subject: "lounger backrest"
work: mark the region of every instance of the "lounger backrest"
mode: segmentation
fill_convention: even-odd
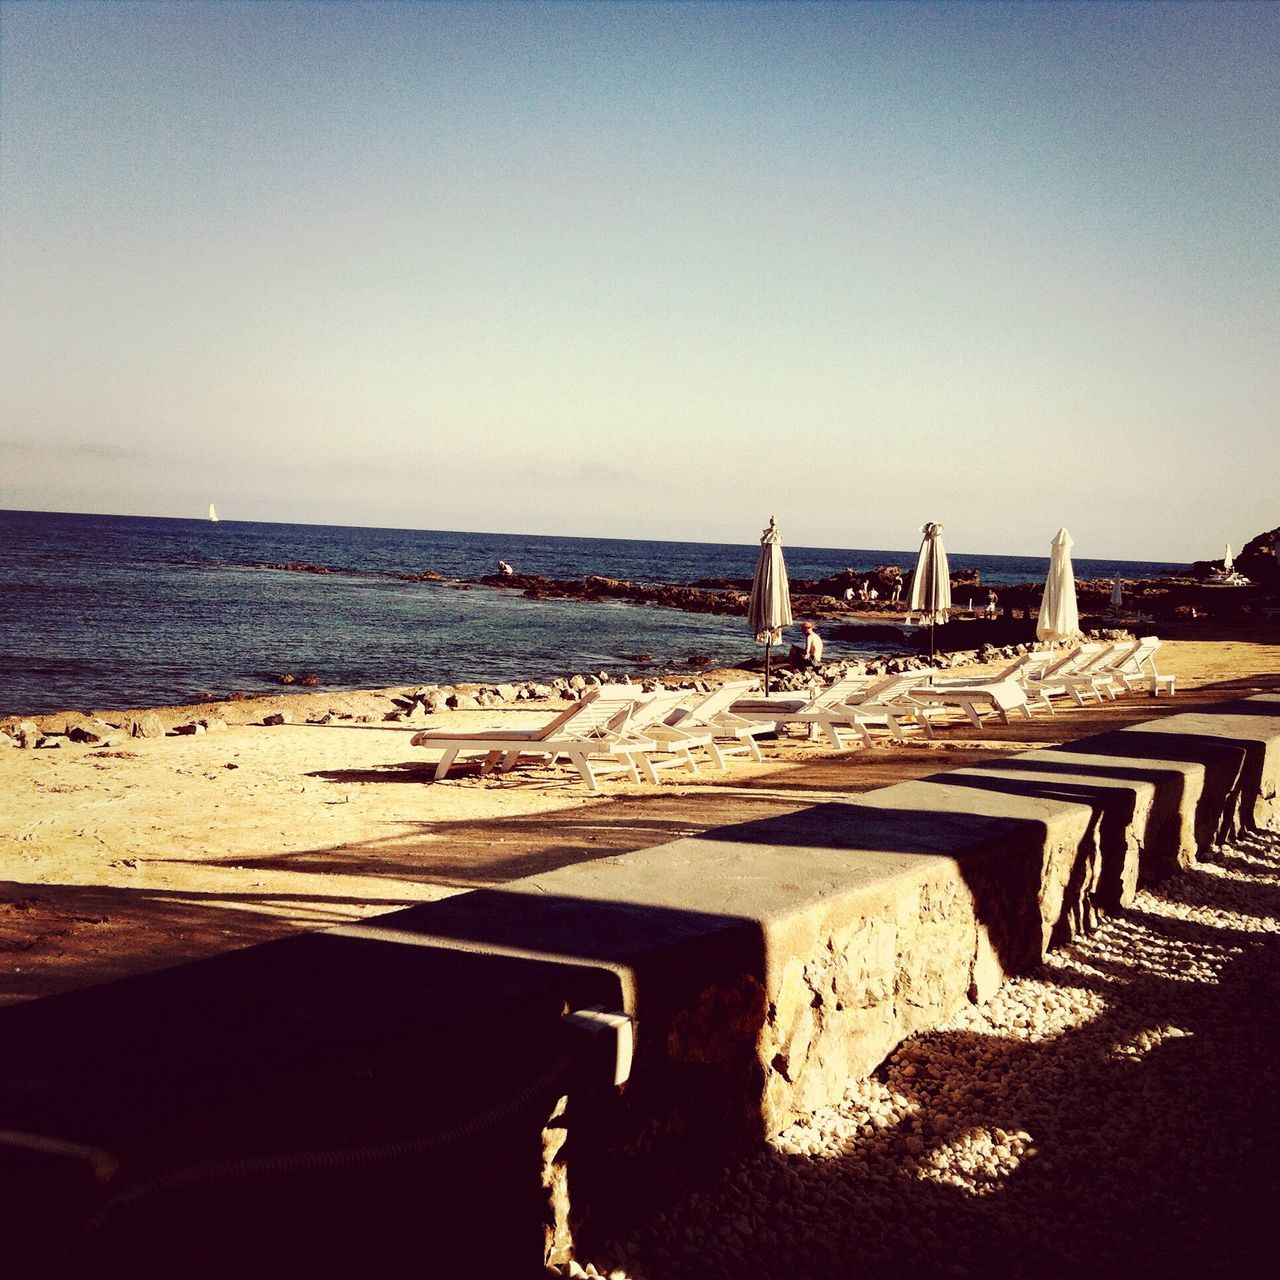
[[[1119,643],[1104,666],[1097,669],[1106,674],[1113,674],[1131,673],[1137,670],[1136,661],[1138,655],[1142,648],[1142,640]]]
[[[838,705],[843,702],[856,701],[867,690],[877,683],[874,679],[864,676],[851,675],[843,677],[830,686],[819,690],[812,698],[808,709]]]
[[[676,709],[679,705],[690,698],[692,691],[684,690],[657,692],[636,706],[626,724],[627,730],[642,733],[647,728],[665,721]]]
[[[693,707],[683,708],[678,705],[673,712],[665,718],[668,723],[691,727],[695,724],[704,725],[727,712],[735,701],[754,686],[754,680],[726,682],[710,693]]]
[[[1156,652],[1162,647],[1162,641],[1156,636],[1141,637],[1139,647],[1135,653],[1135,658],[1139,669],[1145,665],[1149,668],[1152,674],[1158,674],[1154,661]]]
[[[848,704],[855,706],[865,703],[879,703],[890,702],[902,696],[910,690],[923,684],[924,680],[919,671],[882,678],[865,687],[858,695],[847,699]]]
[[[559,731],[570,722],[581,718],[598,696],[600,690],[590,690],[581,699],[569,703],[563,711],[533,734],[531,740],[538,740],[546,738]]]
[[[1067,674],[1077,665],[1088,657],[1093,650],[1087,650],[1082,646],[1064,652],[1061,656],[1046,663],[1040,670],[1036,678],[1040,680],[1045,680],[1057,675]]]
[[[1112,643],[1102,647],[1091,657],[1079,664],[1072,673],[1078,675],[1095,675],[1105,670],[1116,657],[1123,645]]]
[[[626,726],[637,706],[649,700],[650,695],[644,694],[636,686],[612,685],[593,690],[580,701],[578,714],[561,723],[559,736],[570,734],[584,737],[596,736],[619,731]]]
[[[995,682],[1018,678],[1025,668],[1031,665],[1033,655],[1026,654],[1017,658],[1003,670],[995,674],[991,679]]]

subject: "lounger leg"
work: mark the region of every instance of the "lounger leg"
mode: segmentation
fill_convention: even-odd
[[[496,750],[487,753],[482,762],[479,775],[484,776],[490,773],[497,767],[504,757],[504,753]]]
[[[434,775],[434,781],[443,780],[447,775],[450,768],[458,752],[458,748],[451,748],[445,750],[440,760],[437,764]]]
[[[1033,714],[1029,702],[1025,702],[1019,705],[1018,709],[1024,718],[1029,720],[1033,718]]]
[[[978,728],[982,728],[982,721],[980,716],[972,702],[966,702],[964,705],[964,710],[969,720]]]
[[[757,741],[754,735],[748,732],[745,732],[740,735],[738,740],[744,744],[748,749],[751,756],[756,762],[762,762],[763,756]]]
[[[647,755],[641,753],[637,755],[630,755],[626,757],[635,781],[641,782],[640,772],[643,772],[644,779],[653,785],[658,785],[659,781],[655,767]]]
[[[591,792],[599,793],[599,785],[588,760],[583,752],[568,752],[568,757]]]

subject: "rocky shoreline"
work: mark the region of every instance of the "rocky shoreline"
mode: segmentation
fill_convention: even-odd
[[[518,591],[527,599],[561,599],[589,603],[610,601],[704,614],[742,616],[745,611],[752,579],[703,579],[691,583],[639,582],[592,574],[570,579],[519,573],[493,573],[474,578],[449,577],[428,569],[419,573],[376,572],[356,568],[289,562],[261,564],[258,568],[285,572],[382,578],[434,584],[454,590],[490,589]],[[1158,619],[1211,615],[1234,616],[1254,610],[1260,599],[1280,590],[1280,567],[1276,566],[1279,528],[1253,538],[1235,559],[1235,567],[1252,581],[1250,586],[1225,592],[1206,584],[1211,574],[1222,568],[1222,561],[1195,562],[1185,573],[1154,579],[1127,579],[1122,583],[1128,608]],[[822,579],[791,579],[792,609],[796,617],[874,619],[890,626],[906,623],[911,569],[890,564],[860,569],[848,568]],[[1043,581],[996,586],[1003,616],[1029,620],[1041,603]],[[1111,612],[1112,579],[1076,579],[1077,597],[1082,615],[1102,617]],[[978,569],[956,566],[951,573],[953,598],[958,609],[966,599],[979,612],[986,604],[986,589]]]
[[[592,689],[607,684],[634,686],[639,694],[672,688],[708,692],[727,680],[759,677],[759,666],[711,669],[705,660],[694,660],[694,672],[601,672],[495,683],[423,684],[368,690],[303,691],[249,695],[236,693],[195,703],[124,710],[69,710],[41,715],[0,717],[0,748],[53,749],[71,746],[102,750],[120,747],[130,738],[195,736],[245,724],[275,726],[288,724],[379,723],[419,725],[446,711],[475,710],[577,700]],[[817,671],[797,671],[779,665],[770,676],[774,691],[801,691],[851,675],[875,676],[994,663],[1017,658],[1033,646],[1021,643],[942,652],[934,656],[885,653],[872,658],[831,661]],[[280,677],[282,685],[314,686],[316,681]],[[1096,632],[1099,639],[1123,638],[1127,632]]]

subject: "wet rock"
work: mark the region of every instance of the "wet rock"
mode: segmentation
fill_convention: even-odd
[[[191,722],[175,726],[174,733],[181,736],[194,736],[206,732],[205,726],[201,723],[197,722]],[[272,722],[270,717],[264,719],[264,724]]]
[[[282,711],[268,714],[264,716],[262,722],[263,726],[277,726],[292,724],[292,718],[289,712]]]

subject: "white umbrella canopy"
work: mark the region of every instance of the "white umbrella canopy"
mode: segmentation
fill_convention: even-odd
[[[941,539],[942,524],[931,521],[921,528],[923,537],[912,579],[908,614],[919,614],[921,622],[930,625],[930,661],[935,651],[935,625],[946,622],[951,603],[951,587],[947,555]]]
[[[1073,569],[1069,550],[1074,544],[1067,530],[1062,527],[1052,541],[1050,564],[1036,627],[1037,638],[1042,641],[1068,639],[1080,633],[1078,609]]]
[[[783,628],[793,621],[790,602],[789,585],[776,518],[772,516],[760,539],[761,547],[747,609],[747,621],[756,635],[757,642],[765,644],[765,692],[769,693],[770,653],[773,644],[780,642]]]
[[[921,621],[931,624],[945,622],[951,605],[951,588],[947,555],[941,539],[942,524],[931,522],[922,527],[923,537],[913,575],[908,613],[921,615]]]

